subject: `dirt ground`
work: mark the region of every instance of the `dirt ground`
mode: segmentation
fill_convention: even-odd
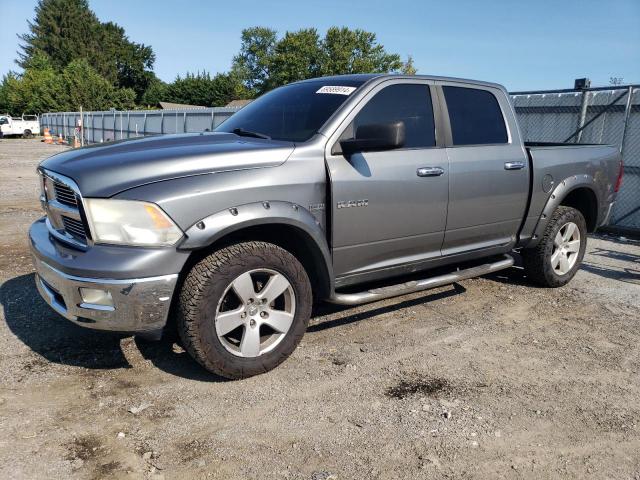
[[[109,478],[314,479],[510,478],[640,479],[640,242],[625,238],[601,236],[590,238],[583,268],[566,288],[542,290],[529,284],[519,268],[435,290],[354,308],[318,307],[303,343],[289,360],[273,372],[243,381],[224,381],[205,372],[173,342],[147,343],[133,338],[93,332],[75,326],[51,311],[36,293],[26,235],[29,224],[40,215],[35,167],[38,161],[64,148],[29,140],[0,140],[0,345],[0,478],[22,479],[49,478],[105,479]]]

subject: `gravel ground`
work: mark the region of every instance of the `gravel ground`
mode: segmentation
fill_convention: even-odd
[[[36,292],[25,236],[29,223],[39,216],[36,162],[64,148],[29,140],[0,140],[0,298],[2,305],[0,329],[0,478],[213,478],[352,479],[475,478],[608,478],[638,480],[640,473],[640,242],[629,239],[600,236],[590,238],[584,265],[570,285],[559,289],[542,289],[529,285],[518,267],[448,287],[354,308],[318,307],[303,343],[289,360],[273,372],[235,383],[211,376],[192,361],[180,346],[169,341],[148,343],[132,338],[93,332],[74,326],[50,310]]]

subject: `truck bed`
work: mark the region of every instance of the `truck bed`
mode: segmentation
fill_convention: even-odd
[[[620,166],[620,155],[617,147],[609,145],[542,142],[525,142],[524,145],[528,154],[531,170],[531,179],[530,202],[527,214],[521,232],[520,238],[524,241],[531,235],[550,197],[558,186],[558,183],[575,176],[575,172],[579,172],[599,181],[593,182],[591,186],[597,197],[599,208],[595,215],[595,228],[606,220],[609,207],[615,196],[614,189]]]

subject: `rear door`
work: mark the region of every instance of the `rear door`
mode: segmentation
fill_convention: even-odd
[[[440,256],[440,249],[444,236],[448,191],[448,168],[445,150],[436,140],[434,109],[437,104],[432,98],[432,82],[417,80],[390,80],[374,87],[349,115],[328,143],[327,162],[331,183],[332,242],[335,273],[339,276],[355,275]],[[404,121],[407,139],[403,148],[385,151],[357,153],[348,158],[335,150],[340,139],[352,137],[358,125]]]
[[[525,212],[529,188],[529,168],[527,158],[516,128],[509,130],[508,125],[516,125],[512,110],[504,92],[497,88],[447,82],[440,82],[443,101],[444,117],[449,119],[447,135],[447,153],[450,171],[447,225],[442,250],[443,255],[450,255],[468,251],[510,244],[514,242]]]

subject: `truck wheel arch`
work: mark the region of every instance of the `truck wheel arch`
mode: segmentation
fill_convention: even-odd
[[[333,291],[334,286],[331,256],[324,232],[314,216],[306,208],[287,202],[273,202],[258,202],[234,207],[203,218],[185,231],[187,238],[177,247],[182,250],[193,250],[192,258],[196,260],[214,250],[230,244],[245,241],[264,241],[277,245],[293,254],[304,266],[311,281],[316,299],[328,298]],[[187,267],[194,262],[188,261]]]
[[[567,193],[561,201],[560,205],[574,208],[582,213],[587,225],[587,231],[591,233],[596,230],[598,211],[598,202],[597,197],[593,189],[587,186],[577,186]]]
[[[597,192],[595,188],[595,179],[589,175],[577,175],[568,178],[558,184],[549,196],[540,217],[539,221],[534,230],[532,238],[525,248],[529,248],[535,246],[540,238],[546,227],[548,221],[558,206],[568,206],[580,211],[586,220],[588,233],[596,230],[598,219],[599,204]]]

